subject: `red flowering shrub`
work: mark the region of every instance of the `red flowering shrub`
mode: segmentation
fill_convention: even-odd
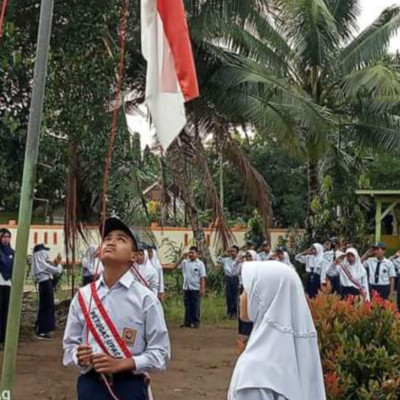
[[[319,336],[319,340],[328,400],[400,400],[400,317],[395,305],[376,296],[371,303],[366,303],[359,299],[351,297],[345,301],[341,301],[339,297],[322,293],[316,299],[309,301]]]

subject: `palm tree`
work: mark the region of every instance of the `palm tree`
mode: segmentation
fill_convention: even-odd
[[[227,21],[233,37],[228,44],[232,54],[232,59],[228,67],[223,66],[214,74],[213,81],[221,90],[215,90],[214,103],[226,112],[252,122],[263,133],[274,136],[285,146],[304,155],[308,169],[308,192],[309,198],[307,226],[311,234],[313,222],[312,201],[319,196],[318,170],[325,155],[340,150],[340,142],[344,140],[353,144],[381,148],[392,151],[396,151],[400,143],[399,118],[392,113],[398,102],[400,93],[400,83],[397,66],[384,61],[390,40],[400,27],[400,7],[392,7],[385,10],[376,21],[359,34],[355,35],[360,8],[360,0],[275,0],[273,12],[259,12],[251,20]],[[244,27],[245,33],[237,35],[239,26]],[[226,42],[222,48],[226,50]]]
[[[252,166],[247,157],[236,144],[231,135],[231,128],[243,122],[233,115],[225,113],[217,108],[213,100],[213,92],[215,85],[211,79],[217,69],[229,65],[231,58],[230,52],[220,48],[217,42],[221,40],[229,40],[230,31],[221,28],[225,20],[239,17],[243,20],[251,17],[257,7],[264,7],[264,2],[255,0],[247,1],[210,0],[206,1],[191,0],[186,2],[186,8],[189,13],[189,24],[199,79],[201,98],[188,106],[188,126],[167,154],[170,161],[169,171],[173,173],[175,177],[174,181],[180,186],[182,195],[197,244],[203,256],[209,265],[213,264],[205,238],[204,230],[200,221],[199,213],[195,203],[195,198],[189,172],[191,167],[195,167],[202,172],[214,218],[218,236],[224,249],[232,242],[233,237],[222,208],[218,194],[208,166],[202,142],[202,138],[212,136],[224,153],[226,160],[230,161],[235,168],[240,167],[243,171],[244,183],[250,198],[259,209],[263,218],[266,235],[270,226],[271,212],[270,189],[261,174]],[[132,98],[127,108],[128,112],[134,111],[138,104],[143,101],[144,81],[144,73],[136,71],[137,79],[133,80],[136,96]]]

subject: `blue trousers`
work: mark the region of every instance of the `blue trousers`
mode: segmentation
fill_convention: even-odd
[[[185,312],[184,321],[184,325],[189,327],[193,325],[198,326],[200,325],[201,313],[201,305],[200,290],[184,290],[184,302]]]
[[[111,387],[116,397],[120,400],[148,400],[147,386],[143,378],[129,373],[125,373],[114,377]],[[107,388],[101,379],[99,375],[94,372],[89,372],[88,374],[79,376],[77,387],[78,400],[111,400],[112,398]]]
[[[36,330],[38,334],[43,334],[48,333],[55,330],[56,325],[55,316],[54,293],[53,282],[50,280],[39,283],[39,308],[37,320],[36,325]]]
[[[307,273],[306,290],[307,295],[311,298],[315,298],[317,295],[321,285],[321,282],[320,275],[315,273]]]
[[[227,314],[230,317],[237,317],[238,301],[239,279],[238,277],[231,277],[225,276],[226,292]]]
[[[374,291],[376,291],[382,299],[386,300],[389,298],[390,294],[390,285],[371,285],[370,288],[371,296]]]

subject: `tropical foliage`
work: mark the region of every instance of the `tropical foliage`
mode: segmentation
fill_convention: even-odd
[[[340,400],[344,399],[355,400],[396,400],[400,394],[400,382],[398,378],[400,371],[400,357],[398,351],[400,343],[400,316],[394,304],[388,301],[384,301],[377,295],[370,304],[351,297],[346,301],[341,301],[339,297],[326,294],[322,294],[310,302],[311,308],[318,332],[322,360],[324,372],[328,400]]]

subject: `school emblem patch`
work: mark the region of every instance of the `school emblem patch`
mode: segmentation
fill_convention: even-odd
[[[129,328],[124,328],[122,338],[127,345],[127,346],[132,347],[134,346],[136,338],[137,332],[136,330]]]

